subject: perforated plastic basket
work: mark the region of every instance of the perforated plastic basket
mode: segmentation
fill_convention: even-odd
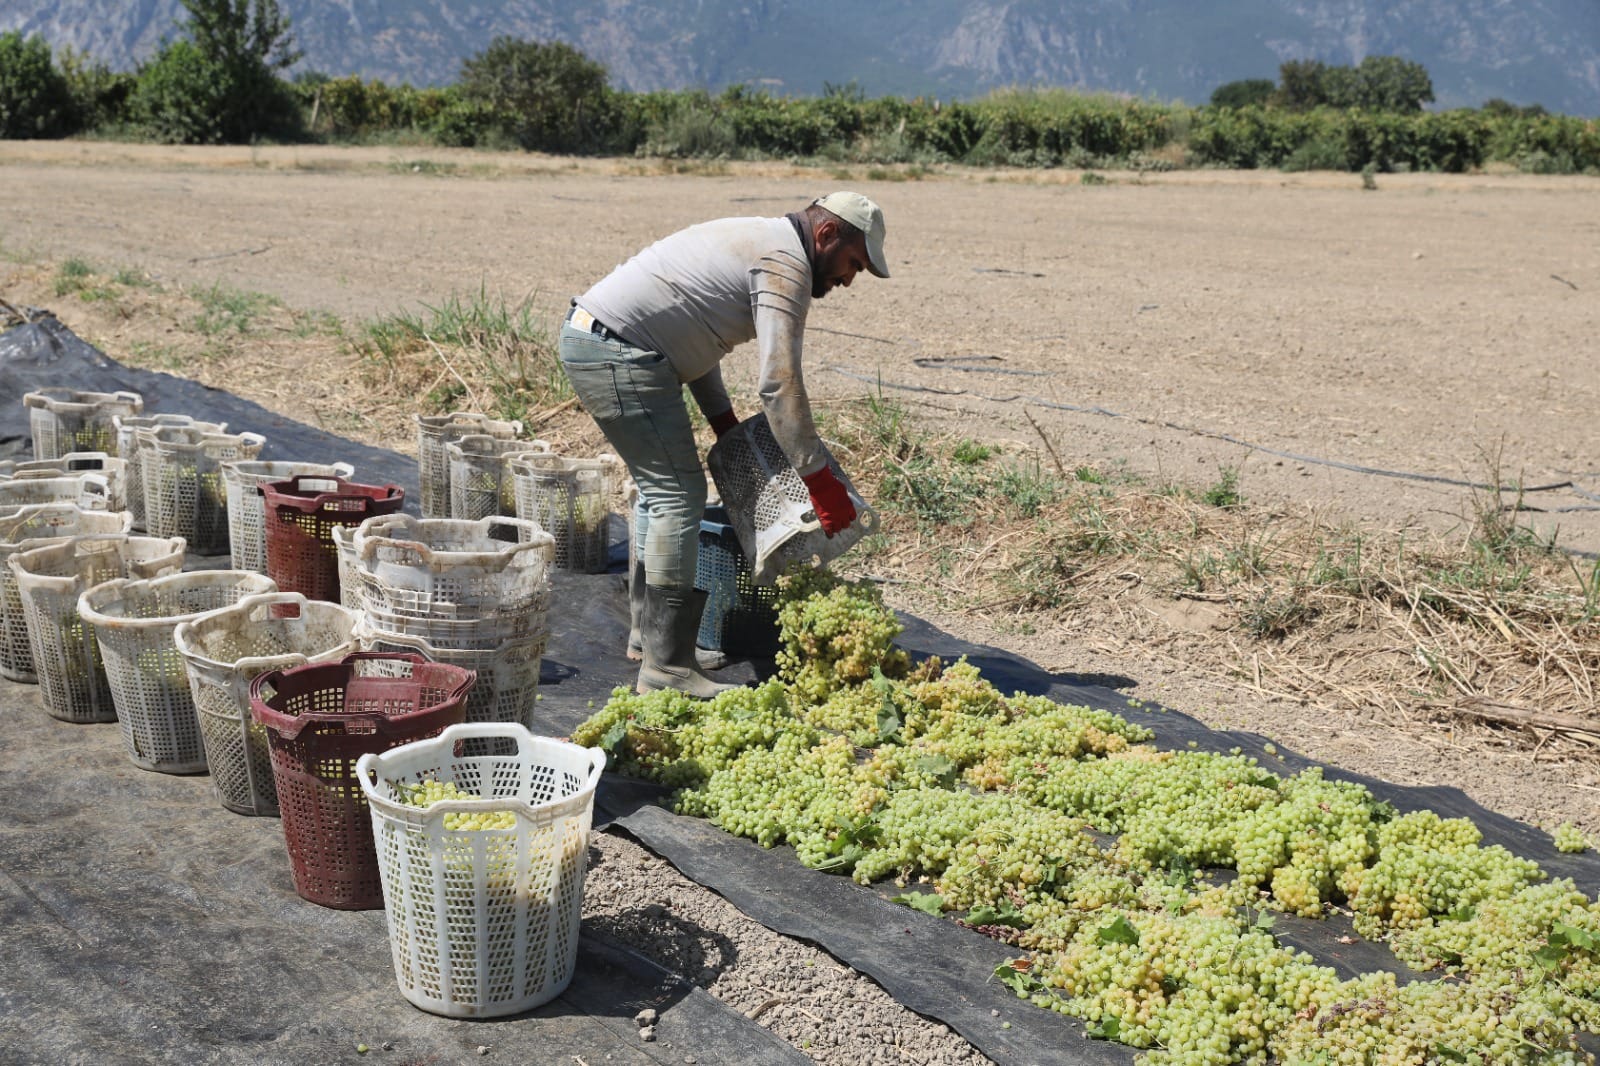
[[[449,457],[446,451],[447,445],[467,435],[475,434],[510,440],[521,435],[523,428],[521,421],[499,421],[477,412],[457,412],[452,414],[432,416],[417,416],[421,515],[426,518],[450,517],[451,496]]]
[[[23,508],[41,504],[66,503],[89,511],[108,511],[110,500],[109,486],[103,474],[84,473],[49,477],[34,477],[0,480],[0,517],[14,514]]]
[[[371,518],[354,532],[354,575],[361,588],[361,601],[368,616],[384,628],[410,633],[409,620],[476,620],[521,613],[538,613],[537,625],[542,628],[550,590],[549,568],[554,549],[554,539],[531,522],[494,515],[475,521],[444,519],[415,519],[402,514]]]
[[[250,714],[249,684],[256,676],[271,670],[285,670],[308,663],[341,659],[358,649],[355,634],[357,614],[333,604],[310,600],[297,593],[268,593],[242,598],[237,604],[179,623],[173,634],[174,644],[184,661],[210,773],[222,806],[237,813],[276,816],[279,807],[265,729]]]
[[[340,600],[342,606],[359,614],[364,610],[360,583],[355,574],[355,551],[354,544],[355,526],[334,526],[331,531],[336,553]]]
[[[609,502],[624,466],[614,455],[602,455],[593,459],[566,458],[552,453],[524,453],[510,459],[518,518],[535,522],[555,539],[555,567],[567,571],[593,573],[605,571],[607,564]]]
[[[202,570],[142,580],[114,579],[87,589],[79,599],[79,615],[94,631],[129,760],[143,769],[175,774],[206,772],[206,753],[184,662],[172,638],[179,623],[237,602],[242,597],[276,590],[272,582],[262,575],[243,571]]]
[[[331,535],[336,526],[356,526],[370,516],[399,512],[404,502],[404,491],[395,484],[373,485],[344,480],[300,476],[276,482],[263,482],[260,486],[264,500],[267,574],[275,580],[282,591],[298,591],[311,598],[341,603],[337,549]]]
[[[387,909],[388,931],[401,995],[418,1008],[450,1017],[489,1017],[521,1012],[546,1002],[566,989],[575,968],[595,788],[605,764],[605,752],[531,734],[517,725],[465,725],[448,728],[437,738],[362,757],[356,775],[368,800]],[[441,801],[425,809],[407,804],[398,786],[427,780],[447,782],[476,798]],[[505,829],[455,829],[459,815],[509,811],[515,824]],[[495,741],[495,755],[457,756],[457,746],[468,740]]]
[[[106,393],[75,390],[63,387],[42,389],[24,395],[23,402],[28,407],[34,459],[55,459],[72,452],[91,451],[116,452],[114,417],[139,415],[143,408],[143,399],[138,393],[129,391]]]
[[[53,460],[38,460],[19,462],[0,462],[0,480],[28,480],[41,478],[70,477],[85,473],[97,474],[105,479],[107,487],[107,511],[122,511],[127,509],[127,462],[104,452],[74,452]]]
[[[285,480],[296,476],[347,479],[353,475],[353,467],[347,463],[322,464],[305,462],[244,460],[224,462],[221,467],[226,494],[230,556],[233,568],[264,573],[266,564],[264,503],[258,487],[264,482]]]
[[[227,490],[222,477],[223,462],[254,459],[266,442],[264,437],[256,433],[216,434],[189,428],[166,427],[140,430],[136,435],[140,443],[147,531],[156,536],[184,536],[191,550],[204,555],[219,552],[228,548]]]
[[[774,586],[756,586],[751,575],[751,569],[723,507],[708,507],[700,526],[695,587],[707,593],[707,601],[697,638],[697,645],[702,648],[744,655],[771,655],[778,648],[777,593]]]
[[[127,533],[132,518],[127,512],[84,511],[72,504],[51,503],[27,506],[0,520],[0,675],[17,682],[32,683],[36,680],[25,615],[17,583],[8,562],[11,555],[82,534]]]
[[[548,631],[509,640],[493,648],[481,650],[439,648],[423,639],[388,632],[374,628],[368,619],[357,625],[357,635],[363,650],[391,653],[415,653],[432,662],[442,662],[473,671],[477,680],[467,700],[464,721],[471,723],[516,723],[533,730],[542,658],[548,644]]]
[[[548,453],[547,442],[504,439],[475,434],[462,437],[446,446],[450,472],[450,518],[462,520],[474,520],[496,515],[515,515],[515,498],[509,463],[513,456],[525,453]]]
[[[370,909],[384,905],[366,800],[354,773],[358,757],[431,736],[461,721],[473,676],[459,667],[425,662],[421,657],[355,653],[336,661],[261,673],[251,683],[252,717],[266,727],[276,789],[296,891],[307,900],[338,909]]]
[[[143,468],[137,433],[141,429],[168,428],[191,428],[207,432],[221,433],[226,431],[226,423],[199,422],[187,415],[175,414],[152,414],[154,415],[117,416],[113,418],[116,452],[127,464],[126,496],[128,508],[133,516],[133,527],[142,531],[145,527],[145,506]]]
[[[757,585],[770,584],[792,561],[815,567],[832,561],[878,527],[878,516],[861,498],[846,475],[830,455],[826,461],[847,489],[858,514],[854,523],[830,538],[824,533],[811,505],[809,492],[779,446],[763,412],[745,420],[719,438],[708,453],[707,465],[746,556],[751,560],[752,578]]]
[[[79,597],[90,587],[117,578],[151,578],[178,571],[183,564],[185,544],[182,538],[156,538],[117,534],[87,534],[16,553],[8,559],[20,593],[42,702],[50,715],[67,722],[107,722],[115,720],[115,709],[94,632],[78,613]]]

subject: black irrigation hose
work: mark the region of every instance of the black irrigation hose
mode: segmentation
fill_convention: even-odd
[[[1500,486],[1433,475],[1370,467],[1274,449],[1237,438],[1231,435],[1138,416],[1127,415],[1101,407],[1067,404],[1019,394],[1007,396],[990,396],[963,389],[943,389],[919,385],[908,385],[885,381],[881,376],[868,376],[824,363],[824,368],[846,377],[894,390],[953,396],[963,395],[990,402],[1003,403],[1019,402],[1045,408],[1101,415],[1170,429],[1220,440],[1276,457],[1363,474],[1481,490],[1523,494],[1569,489],[1586,498],[1600,501],[1600,496],[1584,492],[1570,480],[1530,487]],[[1587,507],[1570,510],[1593,510]]]

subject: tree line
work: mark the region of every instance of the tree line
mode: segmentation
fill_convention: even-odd
[[[45,139],[90,133],[176,143],[330,142],[381,141],[574,153],[710,159],[781,158],[846,163],[1169,168],[1207,166],[1364,170],[1470,170],[1495,160],[1539,172],[1600,172],[1600,130],[1595,122],[1493,100],[1478,109],[1426,112],[1435,95],[1423,66],[1394,56],[1369,56],[1353,67],[1300,59],[1281,64],[1277,81],[1253,79],[1221,85],[1200,108],[1056,90],[1000,90],[972,102],[866,96],[856,85],[830,85],[816,97],[782,97],[740,85],[715,94],[702,90],[636,93],[611,89],[605,68],[569,45],[501,37],[463,63],[456,83],[435,89],[287,71],[302,58],[278,0],[182,0],[187,18],[150,59],[131,72],[116,72],[72,49],[54,53],[43,37],[0,33],[0,137]]]

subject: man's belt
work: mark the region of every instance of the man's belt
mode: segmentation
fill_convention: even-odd
[[[567,317],[567,322],[580,331],[591,333],[604,339],[624,343],[629,343],[626,339],[606,326],[584,309],[574,304],[571,308]]]

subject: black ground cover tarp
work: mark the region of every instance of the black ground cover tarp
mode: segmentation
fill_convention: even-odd
[[[677,984],[663,993],[648,965],[587,932],[573,989],[529,1024],[446,1022],[409,1009],[394,990],[380,915],[324,911],[293,896],[276,822],[238,818],[215,805],[204,779],[169,778],[131,768],[111,727],[72,727],[45,717],[26,688],[0,682],[0,715],[25,718],[4,731],[0,774],[6,876],[0,922],[18,965],[0,973],[0,1046],[17,1046],[55,1062],[146,1045],[152,1059],[177,1061],[182,1044],[215,1031],[218,1062],[259,1040],[264,1062],[284,1051],[374,1043],[362,1023],[445,1049],[532,1041],[542,1052],[524,1061],[563,1061],[556,1044],[602,1039],[591,1023],[619,1036],[633,1062],[656,1061],[657,1047],[638,1044],[627,1021],[649,995],[665,998],[676,1026],[717,1025],[738,1037],[755,1027]],[[945,1022],[1000,1064],[1128,1063],[1132,1049],[1086,1038],[1080,1022],[1021,1003],[990,973],[1015,951],[967,929],[886,901],[887,892],[802,868],[786,848],[768,850],[667,810],[664,791],[608,774],[597,800],[596,824],[626,832],[769,928],[815,942],[884,986],[900,1003]],[[147,410],[221,419],[269,438],[263,458],[354,462],[358,479],[395,481],[415,500],[415,461],[349,442],[183,379],[133,370],[59,342],[48,361],[7,343],[0,336],[0,437],[27,438],[26,415],[16,430],[21,392],[54,384],[99,391],[130,388],[145,396]],[[627,609],[620,575],[557,575],[538,717],[552,733],[567,734],[633,674],[623,655]],[[1013,655],[965,642],[909,617],[902,643],[915,656],[966,657],[999,687],[1107,709],[1154,729],[1160,748],[1241,751],[1286,774],[1314,764],[1288,751],[1266,752],[1261,736],[1213,731],[1190,717],[1150,705],[1134,706],[1116,690],[1123,679],[1051,674]],[[1359,782],[1404,812],[1422,808],[1474,820],[1486,839],[1539,862],[1552,877],[1571,877],[1590,897],[1600,893],[1600,859],[1557,853],[1546,834],[1486,810],[1453,788],[1413,789],[1331,769],[1327,776]],[[1274,933],[1344,973],[1400,967],[1380,944],[1339,942],[1349,925],[1279,917]],[[684,1037],[701,1062],[723,1061],[705,1033]],[[739,682],[759,677],[761,664],[741,661],[722,674]],[[769,1040],[751,1061],[786,1061]],[[42,1027],[17,1021],[42,1014],[55,1019]],[[49,1057],[53,1039],[73,1055]]]

